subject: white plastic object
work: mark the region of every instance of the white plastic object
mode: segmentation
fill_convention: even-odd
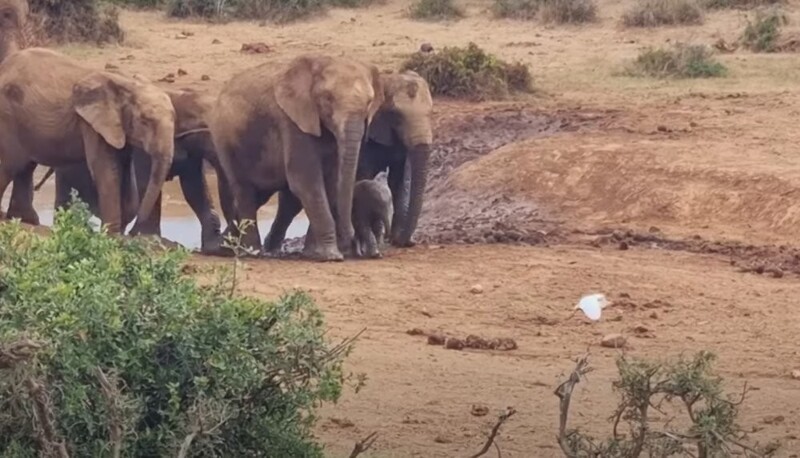
[[[584,296],[580,299],[579,303],[575,306],[575,310],[581,309],[589,319],[596,321],[601,318],[602,310],[604,308],[609,304],[604,294],[598,293]]]

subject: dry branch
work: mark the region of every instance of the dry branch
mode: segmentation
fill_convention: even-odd
[[[95,369],[96,375],[101,386],[101,391],[105,400],[109,414],[109,434],[112,447],[112,458],[120,458],[123,439],[123,432],[122,421],[119,410],[117,407],[119,396],[116,383],[112,384],[104,372],[99,367]]]
[[[0,347],[0,369],[11,369],[19,363],[31,359],[35,353],[43,347],[43,343],[27,339],[22,339]]]
[[[33,413],[34,417],[34,426],[40,447],[41,456],[45,457],[70,458],[64,443],[58,440],[56,431],[55,420],[48,393],[44,384],[29,377],[25,382],[27,388],[34,405]]]
[[[575,453],[569,445],[567,438],[567,430],[568,416],[572,393],[575,387],[585,375],[592,370],[588,365],[588,359],[589,355],[588,352],[578,360],[575,368],[567,380],[557,387],[554,394],[560,398],[560,419],[558,439],[559,444],[566,457],[572,458],[575,457]]]
[[[495,442],[495,440],[500,428],[503,424],[507,420],[516,413],[516,410],[510,407],[509,407],[507,411],[501,415],[499,417],[482,449],[476,454],[471,456],[470,458],[477,458],[486,454],[493,445],[498,448],[498,456],[500,453],[499,448]]]
[[[357,458],[360,454],[365,452],[371,448],[377,438],[377,432],[373,432],[362,440],[356,443],[353,450],[349,456],[349,458]]]

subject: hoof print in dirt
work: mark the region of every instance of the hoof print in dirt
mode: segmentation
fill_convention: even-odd
[[[601,346],[608,348],[623,348],[626,346],[627,340],[623,335],[619,334],[608,334],[603,337],[601,341]]]
[[[268,44],[261,42],[254,42],[252,43],[246,43],[242,45],[240,52],[248,54],[266,54],[271,52],[272,50]]]

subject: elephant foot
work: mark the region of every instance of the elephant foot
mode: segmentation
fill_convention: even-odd
[[[0,218],[4,217],[10,220],[16,218],[20,219],[23,223],[31,225],[36,226],[40,225],[39,214],[34,211],[18,211],[14,209],[9,209],[8,213],[4,215],[0,215]]]
[[[398,239],[393,239],[391,243],[393,247],[404,248],[409,248],[413,247],[417,244],[411,240],[406,241],[396,240]]]
[[[320,262],[339,262],[344,260],[344,257],[340,251],[335,247],[321,247],[313,246],[309,247],[307,246],[303,251],[303,257]]]

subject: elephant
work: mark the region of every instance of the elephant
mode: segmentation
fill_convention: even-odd
[[[429,86],[423,77],[412,71],[384,73],[380,76],[384,91],[384,101],[368,128],[367,141],[362,147],[357,172],[357,180],[374,178],[380,171],[389,169],[388,181],[393,201],[392,234],[391,241],[393,246],[406,247],[413,245],[412,239],[421,211],[427,178],[432,139],[431,117],[433,104]],[[286,232],[293,219],[303,208],[301,202],[288,191],[280,191],[278,211],[265,242],[267,252],[279,251]]]
[[[236,209],[236,221],[255,220],[258,208],[276,192],[289,189],[305,209],[314,231],[309,236],[303,253],[306,257],[321,261],[340,261],[354,252],[354,231],[351,218],[353,191],[359,154],[366,128],[383,102],[383,91],[378,70],[373,66],[345,58],[306,54],[295,58],[276,71],[272,71],[271,64],[263,64],[238,74],[225,84],[217,100],[210,125],[213,139],[225,174],[233,192]],[[242,236],[242,244],[256,249],[261,249],[261,242],[256,225],[251,225]]]
[[[384,235],[391,234],[391,219],[394,211],[391,191],[387,182],[387,172],[380,172],[374,179],[359,180],[355,183],[354,190],[352,219],[356,235],[356,243],[358,254],[373,258],[378,258],[382,257],[380,250],[384,243]]]
[[[179,177],[183,195],[201,223],[201,252],[208,254],[218,254],[221,250],[220,222],[210,197],[203,168],[204,160],[208,161],[217,172],[219,194],[224,213],[233,216],[233,200],[222,172],[206,121],[214,102],[214,98],[203,92],[187,89],[179,90],[165,89],[171,100],[176,112],[175,153],[167,180]],[[69,205],[69,194],[73,188],[94,214],[98,214],[97,193],[86,162],[51,169],[35,188],[38,189],[55,170],[56,185],[55,208]],[[141,197],[148,181],[149,157],[135,150],[133,158],[134,176]],[[142,234],[160,235],[161,211],[161,194],[150,216],[143,224]],[[125,214],[122,223],[127,226],[135,215]]]
[[[115,74],[86,68],[58,52],[40,48],[17,50],[12,38],[23,21],[22,10],[16,11],[6,3],[0,14],[0,51],[8,52],[0,60],[0,200],[13,180],[12,201],[16,201],[16,208],[32,208],[33,173],[38,164],[54,167],[86,162],[98,189],[101,220],[112,234],[123,232],[122,220],[126,208],[138,207],[137,219],[131,234],[138,234],[153,209],[172,162],[174,153],[175,111],[168,95],[157,87]],[[135,205],[135,187],[130,179],[131,155],[134,148],[146,152],[151,160],[148,185],[140,205]]]

